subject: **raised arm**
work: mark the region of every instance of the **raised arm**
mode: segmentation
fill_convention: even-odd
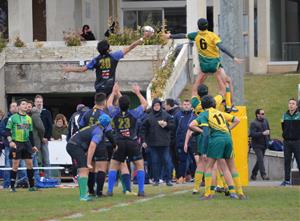
[[[64,73],[75,72],[84,72],[88,70],[87,66],[78,67],[72,66],[63,66],[63,69]]]
[[[132,89],[133,91],[139,99],[140,103],[143,107],[144,111],[146,110],[148,104],[147,101],[142,94],[141,94],[139,85],[135,83],[132,85]]]
[[[126,55],[128,53],[137,46],[143,43],[144,40],[145,39],[141,38],[136,41],[132,43],[132,44],[125,48],[123,50],[124,55]]]
[[[112,93],[110,95],[107,101],[107,107],[115,106],[113,104],[113,102],[115,97],[120,97],[121,95],[119,87],[118,82],[116,82],[113,87]]]
[[[217,46],[219,49],[235,61],[236,63],[241,64],[244,60],[234,56],[231,52],[228,52],[230,51],[226,49],[222,44],[223,43],[218,43]]]

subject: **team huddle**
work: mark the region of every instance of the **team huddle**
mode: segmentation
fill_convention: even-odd
[[[95,87],[96,93],[94,98],[95,106],[84,114],[79,123],[81,129],[74,133],[68,141],[66,149],[72,159],[73,165],[77,169],[80,201],[91,201],[93,196],[100,197],[105,195],[113,196],[113,191],[119,172],[121,176],[125,194],[135,194],[131,191],[130,182],[130,175],[126,162],[127,158],[134,163],[137,173],[138,192],[136,196],[145,197],[144,189],[145,173],[142,149],[146,147],[138,135],[138,125],[147,121],[146,109],[149,105],[141,93],[140,88],[136,83],[132,85],[133,93],[138,97],[140,104],[136,109],[130,109],[131,102],[129,97],[121,94],[121,90],[119,84],[115,82],[116,68],[119,60],[153,33],[145,30],[144,37],[134,42],[128,47],[116,52],[110,52],[108,40],[100,41],[97,46],[99,55],[84,67],[64,67],[64,72],[82,72],[95,69],[96,77]],[[213,198],[217,185],[217,179],[221,180],[225,194],[234,199],[246,199],[234,161],[232,140],[230,131],[239,123],[239,119],[229,113],[237,111],[232,102],[232,84],[231,80],[222,67],[221,62],[220,49],[238,63],[242,62],[225,49],[217,35],[207,30],[208,24],[207,19],[198,19],[199,31],[187,34],[163,34],[165,38],[187,38],[195,42],[198,50],[201,70],[193,86],[192,95],[190,102],[193,108],[193,113],[188,122],[189,126],[185,136],[184,147],[185,153],[190,147],[190,139],[196,139],[196,147],[194,152],[197,168],[195,172],[193,194],[198,194],[203,177],[205,181],[205,191],[200,200],[208,200]],[[7,133],[12,150],[13,160],[28,159],[28,174],[30,185],[30,190],[35,190],[34,186],[31,153],[36,150],[31,138],[32,129],[30,117],[20,108],[21,112],[11,117],[7,127]],[[214,97],[209,95],[207,86],[203,83],[209,74],[215,74],[218,83],[219,94]],[[168,122],[161,119],[156,122],[158,128],[163,130],[169,127]],[[17,167],[13,166],[11,182],[11,189],[14,190]],[[106,171],[108,171],[108,190],[104,195],[103,189],[106,178]],[[17,103],[22,108],[24,99]]]

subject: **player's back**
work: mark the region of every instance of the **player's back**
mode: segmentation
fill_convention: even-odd
[[[205,30],[207,31],[199,31],[196,37],[195,36],[195,40],[199,55],[200,55],[207,58],[219,58],[220,56],[220,52],[218,46],[217,48],[217,44],[221,42],[221,40],[215,33]]]
[[[233,122],[234,118],[234,116],[224,112],[222,112],[214,108],[210,108],[206,110],[204,111],[206,112],[201,113],[203,119],[204,119],[203,123],[204,122],[206,121],[211,130],[211,136],[216,135],[225,134],[229,134],[228,124],[229,122]]]

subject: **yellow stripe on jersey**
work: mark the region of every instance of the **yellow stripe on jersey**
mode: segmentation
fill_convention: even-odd
[[[219,58],[220,56],[220,51],[218,47],[217,48],[217,44],[221,42],[221,40],[219,37],[219,36],[212,32],[205,30],[207,31],[199,31],[195,39],[195,40],[199,55],[209,58]]]

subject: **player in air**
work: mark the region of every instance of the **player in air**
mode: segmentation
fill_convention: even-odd
[[[140,88],[137,84],[133,84],[132,88],[137,97],[139,98],[140,104],[137,108],[133,109],[129,109],[130,105],[130,100],[128,96],[124,95],[120,97],[118,102],[118,106],[114,106],[113,103],[114,97],[120,93],[118,90],[118,85],[116,84],[111,95],[108,100],[107,103],[110,115],[113,119],[114,128],[115,132],[117,147],[116,151],[113,154],[110,164],[108,179],[108,190],[107,195],[112,196],[117,174],[121,163],[125,161],[127,156],[135,165],[137,170],[138,192],[138,196],[144,196],[144,182],[145,178],[144,165],[141,148],[137,140],[137,120],[142,118],[145,110],[147,106],[147,101],[140,92]]]
[[[199,85],[203,83],[207,77],[207,74],[215,74],[218,84],[220,90],[225,90],[227,84],[229,84],[231,95],[233,92],[233,87],[231,78],[226,74],[221,64],[221,59],[220,50],[226,54],[233,59],[236,63],[240,64],[243,60],[234,56],[223,46],[222,41],[219,36],[212,32],[208,31],[208,21],[204,18],[200,18],[197,23],[198,25],[199,31],[186,34],[164,34],[163,37],[170,39],[176,39],[187,38],[192,41],[195,41],[198,52],[198,56],[201,70],[196,80],[196,85]],[[231,99],[230,102],[228,101],[226,109],[232,108]]]
[[[147,38],[153,35],[152,29],[151,31],[144,31],[144,37],[137,40],[127,47],[121,50],[113,51],[115,52],[110,52],[110,45],[107,40],[103,40],[98,43],[97,48],[99,55],[92,59],[93,60],[86,65],[81,67],[64,66],[63,69],[65,73],[72,72],[85,72],[88,70],[95,70],[96,78],[95,85],[94,85],[96,92],[100,92],[104,93],[108,96],[112,91],[115,82],[116,74],[116,70],[119,60],[121,59],[128,53],[137,46],[143,43],[145,38]]]

